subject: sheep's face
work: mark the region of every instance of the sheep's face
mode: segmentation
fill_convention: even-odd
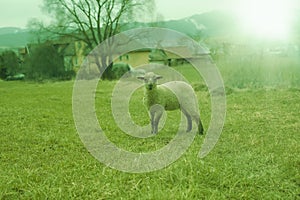
[[[147,73],[143,76],[138,77],[138,79],[143,80],[145,84],[146,89],[149,90],[154,90],[152,89],[156,88],[157,84],[157,80],[161,78],[162,78],[162,76],[154,74],[153,72],[149,72]]]

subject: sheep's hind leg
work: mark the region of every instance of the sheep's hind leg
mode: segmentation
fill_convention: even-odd
[[[192,118],[191,117],[186,110],[182,109],[183,112],[187,119],[187,128],[186,132],[190,132],[192,129]]]
[[[155,129],[155,133],[159,132],[158,131],[158,125],[163,113],[164,112],[160,111],[156,113],[157,115],[154,122]]]
[[[203,135],[204,130],[200,117],[196,117],[196,122],[198,126],[198,131],[200,135]]]

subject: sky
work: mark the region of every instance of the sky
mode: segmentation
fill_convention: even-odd
[[[18,27],[25,28],[28,21],[32,18],[44,18],[39,6],[41,5],[42,1],[43,0],[0,0],[0,27]]]
[[[158,13],[163,14],[164,20],[177,19],[187,17],[192,15],[219,9],[230,10],[235,10],[245,2],[247,1],[254,2],[257,4],[260,4],[261,0],[155,0]],[[42,4],[43,0],[0,0],[0,27],[18,27],[25,28],[29,20],[33,18],[45,19],[47,18],[42,12],[40,8]],[[300,0],[275,0],[278,1],[295,1],[300,2]]]

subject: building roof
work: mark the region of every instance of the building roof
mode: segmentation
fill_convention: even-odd
[[[151,52],[151,56],[153,60],[175,59],[179,59],[182,58],[187,59],[192,58],[196,58],[200,56],[209,55],[210,53],[211,52],[207,49],[201,47],[201,48],[192,47],[184,46],[169,46],[171,47],[166,47],[162,50],[159,50],[159,51],[164,53],[165,56],[161,55],[163,54],[158,54],[158,51],[153,51]]]
[[[204,55],[208,55],[210,54],[209,50],[205,49],[201,47],[201,48],[192,47],[184,46],[174,46],[172,47],[167,47],[166,50],[167,50],[166,53],[169,59],[170,58],[193,58]]]

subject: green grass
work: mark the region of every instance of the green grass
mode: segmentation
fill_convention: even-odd
[[[45,82],[40,84],[24,82],[12,82],[0,81],[0,199],[195,199],[300,199],[300,133],[300,120],[299,116],[300,104],[300,78],[299,61],[295,59],[278,58],[248,59],[231,57],[216,62],[222,74],[227,92],[227,115],[225,125],[220,139],[211,153],[203,159],[199,159],[197,155],[205,138],[197,135],[193,143],[183,156],[171,165],[159,171],[137,174],[126,173],[110,168],[99,162],[89,153],[80,140],[74,124],[72,112],[72,98],[73,82]],[[96,113],[100,124],[109,139],[120,148],[134,152],[150,152],[162,148],[174,138],[180,119],[180,112],[176,111],[169,112],[164,128],[154,137],[142,139],[132,137],[124,133],[117,127],[111,112],[111,92],[117,82],[101,81],[96,92]],[[204,128],[207,129],[210,121],[210,98],[204,82],[190,65],[173,67],[186,77],[194,87],[199,101]],[[149,123],[149,117],[142,103],[143,88],[133,92],[129,106],[130,115],[136,124],[145,125]]]
[[[299,145],[300,137],[299,133],[300,127],[299,113],[300,107],[300,91],[296,89],[252,89],[236,91],[227,96],[227,118],[222,135],[213,151],[202,160],[197,157],[204,138],[197,135],[192,145],[181,158],[171,165],[159,171],[139,174],[124,173],[107,167],[99,162],[89,154],[80,140],[75,128],[72,115],[72,92],[73,82],[62,82],[38,84],[19,82],[1,82],[0,83],[0,118],[0,199],[300,199],[300,150]],[[138,139],[130,137],[120,131],[115,125],[109,110],[110,103],[109,94],[115,83],[105,81],[99,84],[96,104],[104,108],[97,110],[97,115],[103,128],[111,140],[122,148],[136,152],[146,152],[161,148],[173,138],[179,113],[175,111],[167,114],[170,118],[164,130],[155,137],[144,139]],[[133,118],[137,123],[144,124],[148,123],[147,113],[139,108],[140,104],[141,91],[137,91],[132,98],[133,103],[130,107]],[[206,129],[210,119],[209,97],[206,90],[198,90],[197,95],[201,105],[204,125]],[[138,117],[140,112],[143,117]]]
[[[216,61],[216,65],[217,65],[224,79],[226,86],[233,88],[262,88],[266,87],[277,88],[291,88],[296,87],[300,88],[300,56],[288,57],[273,56],[269,55],[262,56],[258,55],[247,55],[249,56],[241,55],[230,55]]]

